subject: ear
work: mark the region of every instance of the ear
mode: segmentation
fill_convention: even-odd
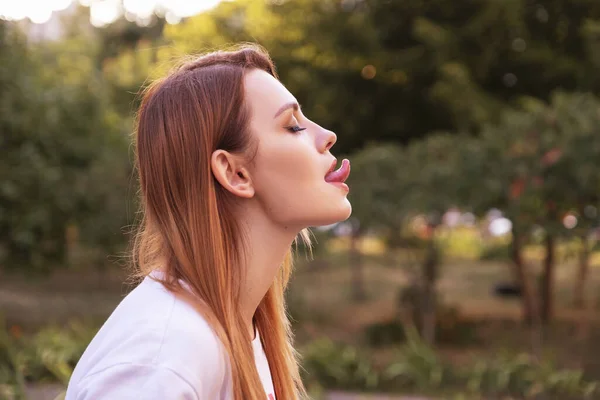
[[[211,167],[213,174],[217,180],[224,188],[238,197],[247,198],[252,198],[255,192],[249,175],[247,169],[243,167],[242,160],[228,152],[220,149],[213,152],[211,156]]]

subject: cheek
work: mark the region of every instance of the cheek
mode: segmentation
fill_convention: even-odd
[[[255,182],[256,196],[271,219],[281,224],[302,227],[328,224],[347,218],[349,210],[349,204],[340,190],[324,181],[324,161],[316,151],[300,141],[295,141],[291,147],[283,144],[266,148],[256,158]]]
[[[308,145],[300,140],[293,140],[291,144],[283,141],[278,146],[274,143],[264,148],[260,149],[256,159],[255,182],[256,195],[264,203],[268,210],[275,212],[284,212],[295,209],[304,202],[309,201],[314,197],[320,195],[324,175],[323,168],[315,149],[311,149]]]
[[[311,150],[306,144],[296,140],[295,143],[282,143],[278,146],[274,143],[258,152],[256,163],[257,191],[265,195],[272,192],[281,192],[283,188],[287,189],[300,188],[306,185],[313,185],[318,181],[320,168],[317,154],[312,154],[316,150]]]

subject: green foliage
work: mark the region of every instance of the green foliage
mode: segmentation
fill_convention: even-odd
[[[375,370],[370,360],[363,355],[355,348],[351,346],[341,346],[328,339],[323,338],[314,341],[310,343],[301,350],[303,359],[304,379],[309,381],[316,380],[322,385],[328,388],[342,388],[350,390],[355,389],[360,390],[364,389],[371,390],[378,386],[380,376]]]
[[[411,326],[421,327],[423,314],[420,305],[423,295],[421,289],[414,285],[400,289],[398,296],[399,309],[405,311],[410,321],[403,321],[398,318],[383,322],[372,324],[366,327],[364,333],[366,342],[373,347],[383,347],[403,343],[407,340],[406,333],[407,327],[406,322]],[[463,318],[458,309],[444,304],[438,300],[435,311],[435,316],[437,323],[435,334],[435,342],[440,345],[453,346],[475,345],[479,341],[476,324],[472,321]]]
[[[5,327],[1,332],[0,353],[4,355],[0,360],[0,384],[12,384],[22,388],[25,382],[52,382],[57,381],[66,385],[79,359],[97,331],[97,328],[79,323],[72,323],[64,327],[51,327],[45,328],[33,335],[13,334],[19,331],[15,328],[11,334]]]
[[[259,42],[269,50],[277,64],[282,80],[303,105],[307,116],[339,133],[337,151],[348,154],[355,150],[351,198],[362,227],[396,233],[407,216],[421,212],[433,215],[452,205],[482,212],[492,206],[499,207],[524,226],[551,220],[553,227],[567,209],[583,217],[585,206],[596,202],[598,182],[593,161],[597,159],[594,107],[597,101],[589,95],[550,95],[555,87],[597,93],[600,87],[596,71],[600,9],[597,2],[556,0],[533,7],[524,0],[505,2],[465,2],[460,8],[445,0],[406,2],[336,1],[332,0],[266,1],[244,0],[222,3],[213,10],[184,20],[179,25],[164,25],[163,19],[148,27],[140,27],[123,19],[103,29],[80,29],[81,20],[69,21],[65,39],[40,46],[28,44],[8,22],[0,28],[2,63],[0,67],[2,143],[8,154],[0,165],[0,246],[6,265],[34,264],[39,268],[65,258],[65,230],[76,225],[84,240],[111,250],[124,242],[118,231],[128,222],[126,213],[135,190],[130,188],[127,137],[136,94],[147,78],[162,74],[175,57],[245,40]],[[562,156],[553,164],[540,167],[540,160],[558,154]],[[526,111],[505,115],[504,110],[527,103]],[[404,148],[389,144],[403,144],[428,134],[429,138]],[[474,137],[441,132],[477,132]],[[538,104],[550,99],[550,107]],[[88,17],[79,12],[74,18]]]
[[[4,155],[0,162],[0,238],[1,254],[4,259],[9,257],[38,264],[46,257],[61,257],[64,252],[64,244],[59,240],[64,224],[56,222],[72,205],[72,198],[63,194],[58,198],[58,186],[62,178],[60,170],[56,166],[56,159],[61,156],[55,153],[60,141],[47,131],[46,122],[41,118],[46,112],[38,93],[34,91],[37,84],[35,71],[29,60],[31,55],[25,44],[24,39],[16,30],[5,23],[0,23],[0,85],[3,89],[0,94],[0,120],[2,135],[0,139]],[[74,158],[72,162],[77,162],[79,158]],[[48,104],[55,99],[48,99]]]
[[[557,92],[552,98],[552,102],[547,105],[537,102],[527,104],[525,111],[507,113],[502,124],[488,127],[481,132],[479,170],[485,172],[475,183],[473,190],[480,184],[487,184],[490,190],[482,190],[476,208],[482,209],[493,206],[503,209],[517,223],[522,226],[540,225],[549,230],[558,231],[562,230],[562,217],[568,211],[574,211],[582,217],[579,222],[588,229],[591,221],[585,222],[584,209],[588,206],[597,206],[599,200],[597,194],[600,187],[599,173],[593,162],[600,154],[600,137],[597,133],[599,100],[590,94],[568,94]]]
[[[22,350],[17,356],[17,366],[26,379],[32,381],[57,380],[66,386],[77,362],[96,333],[96,329],[77,323],[73,323],[66,327],[49,327],[42,330],[22,343]]]
[[[547,100],[554,89],[560,87],[566,90],[589,90],[598,94],[600,82],[594,68],[597,64],[599,5],[588,0],[574,4],[568,0],[555,0],[534,6],[523,0],[504,2],[466,1],[459,7],[447,0],[409,2],[360,0],[340,2],[335,0],[261,1],[244,0],[223,3],[210,12],[192,17],[177,25],[165,27],[165,38],[172,46],[158,53],[159,63],[166,63],[174,55],[200,51],[241,41],[255,41],[268,48],[277,64],[283,81],[300,100],[308,116],[343,135],[338,147],[344,154],[356,151],[371,141],[404,143],[440,130],[477,132],[484,124],[499,121],[502,112],[524,95]]]
[[[420,341],[417,332],[413,329],[408,329],[407,334],[408,342],[401,350],[401,354],[396,361],[386,367],[383,374],[391,385],[411,389],[417,389],[423,391],[432,390],[436,390],[451,383],[451,374],[452,368],[442,363],[437,354],[430,348]]]
[[[401,343],[406,339],[405,334],[405,326],[399,321],[393,318],[393,320],[371,324],[364,329],[364,333],[365,339],[369,346],[376,348],[379,347],[383,347],[395,344]]]
[[[19,367],[18,358],[18,351],[16,347],[16,342],[9,332],[6,328],[4,318],[0,314],[0,394],[2,399],[24,398],[25,377]]]
[[[0,325],[0,397],[8,399],[25,399],[24,390],[25,382],[59,382],[66,386],[76,364],[97,331],[95,327],[75,322],[66,326],[45,328],[33,335],[23,335],[18,327],[12,327],[8,330],[4,325]]]
[[[488,360],[482,360],[461,368],[452,367],[439,359],[424,343],[420,342],[416,333],[412,333],[411,338],[401,354],[401,360],[390,365],[386,371],[387,376],[399,383],[422,389],[440,388],[446,386],[460,390],[466,388],[468,393],[489,396],[510,396],[525,398],[543,395],[553,399],[573,399],[592,398],[599,393],[597,383],[586,383],[580,371],[560,370],[550,363],[537,363],[528,355],[501,356]]]
[[[394,145],[373,145],[367,147],[359,153],[352,157],[352,165],[353,171],[348,180],[348,184],[353,188],[349,196],[353,209],[353,217],[358,219],[361,224],[361,229],[377,228],[381,229],[400,230],[410,206],[402,201],[403,194],[410,190],[409,171],[404,167],[408,165],[403,149]]]
[[[529,228],[536,224],[554,232],[563,232],[562,219],[566,212],[572,212],[579,217],[578,226],[586,230],[596,222],[596,215],[585,210],[600,206],[600,173],[594,160],[600,159],[600,136],[597,131],[600,121],[600,100],[589,94],[568,94],[556,92],[550,104],[525,102],[523,110],[506,112],[500,124],[486,126],[477,137],[443,134],[435,134],[404,148],[369,147],[355,155],[358,170],[350,183],[353,188],[352,200],[356,217],[368,226],[398,230],[404,218],[418,212],[435,216],[454,206],[472,210],[481,214],[494,207],[501,209],[521,228]]]
[[[336,344],[328,340],[319,340],[308,345],[303,352],[306,372],[305,379],[312,385],[316,381],[324,387],[362,390],[367,391],[385,391],[409,393],[442,393],[469,398],[489,397],[536,398],[571,400],[593,399],[600,394],[600,385],[595,382],[588,382],[581,371],[573,370],[561,370],[551,363],[540,363],[525,354],[509,355],[501,355],[493,358],[476,361],[462,367],[458,367],[444,360],[433,350],[420,340],[416,331],[408,329],[406,333],[407,343],[397,349],[393,362],[383,365],[377,365],[363,354],[348,346]]]
[[[82,37],[42,47],[27,43],[16,28],[4,22],[0,22],[0,101],[1,146],[5,155],[0,161],[0,260],[3,266],[24,269],[48,270],[53,264],[65,262],[68,246],[67,229],[77,227],[83,241],[89,240],[107,247],[122,242],[117,233],[126,222],[128,178],[129,173],[127,124],[115,114],[104,94],[102,77],[94,67],[94,48],[87,43],[89,38]]]
[[[421,341],[415,330],[408,328],[404,334],[406,340],[402,346],[395,348],[393,360],[386,363],[375,363],[367,353],[351,346],[336,343],[329,339],[319,339],[309,343],[300,349],[303,359],[303,378],[309,387],[366,391],[408,392],[462,394],[470,396],[511,396],[515,398],[531,398],[535,396],[544,396],[548,399],[593,399],[600,394],[600,385],[587,381],[581,371],[559,369],[553,363],[545,362],[540,363],[525,355],[501,354],[493,358],[480,359],[459,367],[444,360],[431,348]],[[57,381],[66,384],[76,363],[96,331],[94,327],[74,323],[62,328],[50,327],[30,336],[21,334],[14,328],[9,331],[4,326],[0,332],[0,394],[5,398],[22,399],[25,382]]]
[[[348,181],[352,189],[350,199],[353,205],[353,215],[360,220],[362,227],[379,229],[389,233],[398,234],[404,226],[407,218],[418,213],[429,215],[432,223],[437,224],[442,213],[450,207],[465,205],[469,199],[465,197],[462,188],[468,184],[462,179],[458,179],[457,174],[461,167],[461,144],[469,138],[439,132],[404,148],[391,145],[377,145],[369,146],[352,157],[354,171]]]
[[[530,356],[522,354],[515,356],[501,356],[494,360],[481,361],[459,373],[465,380],[468,391],[474,393],[488,393],[500,396],[523,396],[527,398],[543,395],[552,396],[552,398],[580,398],[589,398],[598,393],[598,384],[585,382],[582,372],[569,370],[559,371],[552,363],[540,364],[534,361]]]

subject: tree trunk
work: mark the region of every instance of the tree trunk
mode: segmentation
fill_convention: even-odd
[[[366,295],[364,282],[363,261],[362,255],[359,248],[359,242],[361,235],[360,229],[353,229],[351,237],[350,249],[350,253],[352,269],[352,298],[356,301],[361,301],[365,299]]]
[[[540,315],[542,323],[547,324],[552,320],[554,310],[554,306],[553,302],[554,298],[553,294],[554,278],[555,256],[555,239],[553,235],[549,233],[547,233],[545,241],[546,249],[546,256],[544,262],[544,270],[541,283],[542,285],[540,293],[541,293],[541,304]]]
[[[585,308],[585,284],[588,278],[589,266],[589,247],[587,237],[587,232],[582,234],[580,238],[581,240],[582,247],[579,253],[579,262],[576,280],[574,285],[573,302],[573,306],[581,309]]]
[[[423,340],[430,345],[434,345],[436,330],[436,316],[437,308],[436,289],[435,287],[438,275],[439,259],[436,246],[433,237],[430,241],[423,267],[421,290],[422,297],[421,304],[421,317],[422,325],[421,330]]]
[[[534,291],[529,278],[526,272],[526,268],[522,256],[522,238],[519,232],[514,227],[512,233],[513,237],[511,245],[511,257],[517,282],[521,290],[522,298],[522,314],[523,322],[529,325],[533,324],[535,312],[535,300]]]

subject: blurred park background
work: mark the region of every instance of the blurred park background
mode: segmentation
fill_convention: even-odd
[[[140,88],[166,71],[177,57],[242,41],[259,42],[271,52],[283,82],[300,101],[307,116],[337,133],[336,156],[348,156],[354,165],[350,180],[353,217],[345,223],[313,230],[316,242],[312,259],[302,247],[287,299],[303,361],[305,381],[315,399],[347,398],[342,393],[373,393],[434,399],[600,399],[600,166],[600,0],[259,0],[213,1],[123,0],[2,0],[0,12],[0,399],[51,399],[68,381],[71,371],[93,334],[131,287],[126,284],[130,233],[137,220],[136,183],[132,168],[131,131]]]

